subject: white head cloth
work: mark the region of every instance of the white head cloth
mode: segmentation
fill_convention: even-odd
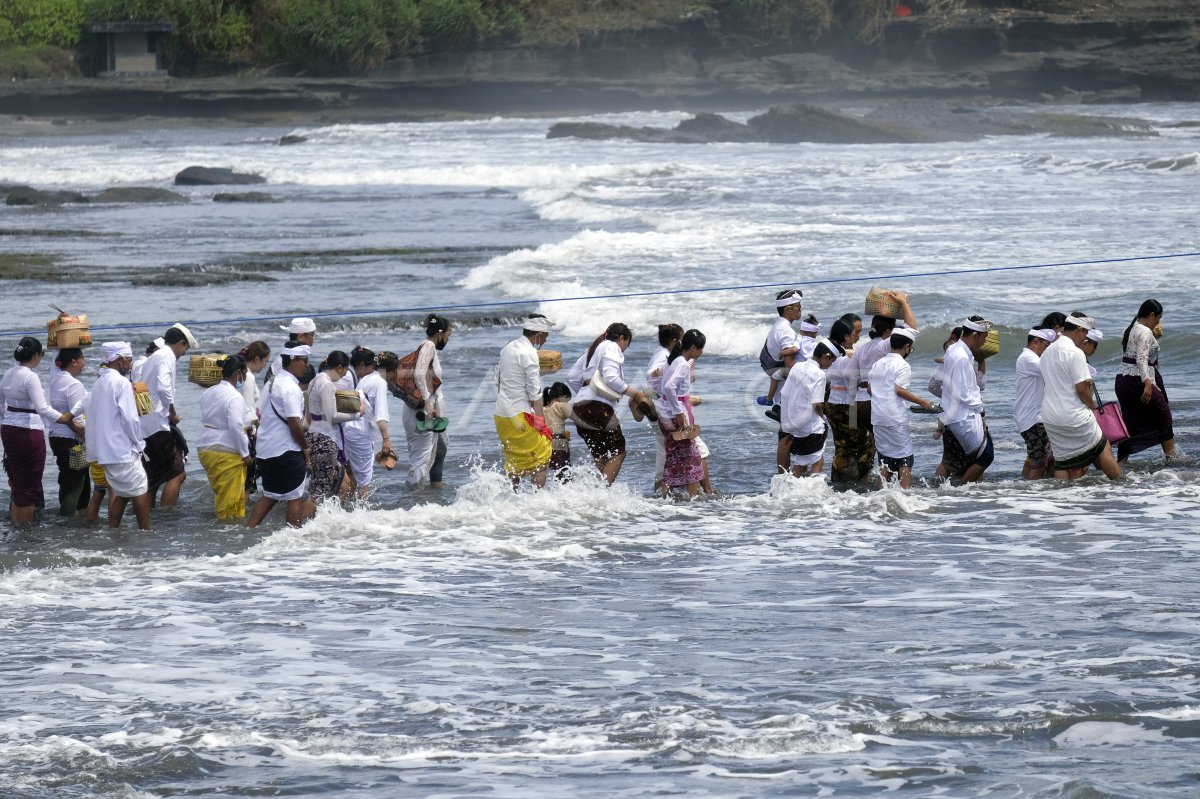
[[[171,326],[173,328],[179,330],[184,336],[190,348],[194,349],[198,347],[198,342],[191,332],[183,324],[177,323]]]
[[[522,322],[522,329],[534,332],[541,332],[548,333],[553,331],[556,326],[553,320],[543,317],[530,317]]]
[[[776,308],[783,308],[788,306],[802,303],[802,292],[799,290],[792,290],[783,297],[775,301]]]
[[[970,330],[976,332],[987,332],[992,328],[992,323],[986,320],[980,321],[974,321],[967,319],[962,323],[962,327],[966,330]]]
[[[286,347],[282,349],[282,354],[294,358],[310,358],[312,350],[310,346],[306,345],[297,345],[293,347]]]
[[[814,347],[814,350],[823,345],[833,354],[835,358],[838,357],[840,351],[832,341],[826,337],[821,337],[816,340]]]
[[[118,341],[106,342],[102,344],[102,362],[105,364],[111,363],[122,357],[127,357],[132,358],[132,348],[130,342]]]
[[[1027,335],[1038,338],[1044,341],[1051,343],[1057,339],[1057,333],[1052,329],[1030,329]]]
[[[893,329],[892,334],[893,336],[898,335],[902,336],[914,342],[917,336],[917,331],[911,328],[898,326]]]
[[[166,346],[165,340],[161,337],[157,337],[159,338],[154,339],[153,344],[158,350]]]
[[[803,320],[800,325],[800,331],[807,333],[819,333],[820,331],[819,325],[813,324]]]
[[[1086,339],[1094,342],[1098,344],[1104,339],[1104,334],[1100,329],[1094,328],[1087,333]]]
[[[293,335],[312,333],[316,333],[316,326],[313,319],[305,317],[298,317],[291,320],[289,324],[285,326],[280,326],[280,329],[285,331]]]
[[[1065,321],[1067,324],[1071,324],[1077,327],[1090,331],[1095,328],[1095,321],[1093,318],[1085,316],[1081,317],[1077,316],[1068,316]]]

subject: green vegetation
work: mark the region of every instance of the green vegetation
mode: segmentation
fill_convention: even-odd
[[[872,41],[891,15],[894,0],[1,0],[0,5],[0,77],[46,74],[36,48],[86,48],[85,25],[97,21],[171,21],[176,28],[163,42],[164,59],[175,74],[206,74],[244,67],[281,67],[298,73],[320,75],[359,73],[376,68],[388,59],[416,52],[437,52],[500,44],[575,46],[616,33],[636,33],[675,24],[703,25],[717,41],[754,46],[818,40],[832,34]],[[925,14],[947,13],[958,9],[968,0],[920,0]],[[1008,5],[1036,3],[1041,0],[1008,0]],[[973,0],[994,4],[999,0]]]

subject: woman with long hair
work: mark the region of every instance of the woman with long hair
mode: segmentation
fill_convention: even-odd
[[[1164,307],[1156,299],[1147,299],[1140,305],[1136,317],[1125,330],[1122,339],[1123,353],[1122,362],[1115,380],[1115,390],[1130,437],[1118,445],[1117,461],[1123,465],[1132,454],[1161,444],[1167,462],[1176,460],[1172,413],[1159,366],[1159,344],[1152,330],[1161,322]]]
[[[826,406],[826,418],[833,433],[834,455],[831,470],[831,480],[836,483],[855,483],[873,473],[875,448],[872,429],[869,425],[870,395],[866,387],[861,386],[860,372],[854,360],[857,354],[852,352],[861,332],[861,321],[856,329],[855,321],[844,316],[835,321],[830,329],[828,339],[837,351],[835,361],[827,371],[829,390]]]
[[[697,439],[699,428],[694,425],[690,414],[691,364],[702,355],[706,344],[706,338],[701,331],[693,329],[685,332],[682,337],[674,342],[660,384],[659,396],[655,401],[659,427],[664,443],[665,453],[661,492],[668,497],[674,488],[684,487],[689,496],[696,496],[705,477],[705,469]]]
[[[580,434],[588,446],[597,467],[610,485],[616,480],[626,455],[626,442],[615,411],[622,396],[631,397],[636,405],[652,411],[652,406],[644,393],[625,382],[623,373],[624,353],[632,341],[633,336],[626,324],[611,323],[606,330],[595,339],[585,353],[582,386],[576,396],[573,419]]]
[[[37,368],[43,358],[43,348],[38,338],[22,337],[12,355],[17,365],[7,370],[0,382],[0,412],[2,416],[0,436],[4,449],[3,463],[8,475],[11,493],[9,516],[13,523],[28,523],[33,521],[37,510],[44,506],[42,482],[46,457],[45,423],[59,423],[67,425],[77,432],[81,429],[73,422],[70,414],[55,410],[47,400],[40,380],[33,370]]]

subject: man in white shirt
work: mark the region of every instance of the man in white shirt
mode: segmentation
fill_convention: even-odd
[[[86,463],[80,468],[71,468],[71,454],[73,449],[80,445],[81,438],[67,425],[52,423],[48,429],[49,443],[56,460],[59,471],[58,479],[60,515],[69,517],[86,509],[90,493],[89,471]],[[87,396],[87,391],[78,378],[86,364],[80,348],[64,348],[56,354],[49,380],[49,405],[61,413],[68,412]]]
[[[1041,420],[1041,409],[1044,393],[1044,384],[1039,358],[1055,339],[1057,335],[1052,329],[1030,329],[1027,335],[1027,345],[1017,358],[1013,416],[1016,426],[1026,445],[1027,456],[1021,473],[1025,479],[1035,480],[1043,478],[1052,458],[1052,454],[1045,428]]]
[[[993,444],[983,417],[985,413],[976,370],[976,355],[985,343],[991,323],[979,316],[971,316],[962,323],[962,336],[947,349],[944,358],[944,378],[942,392],[943,413],[938,417],[942,428],[943,456],[938,475],[960,479],[962,483],[979,482],[995,457]]]
[[[307,472],[311,465],[311,451],[303,429],[304,399],[298,380],[308,371],[311,349],[306,345],[296,345],[281,351],[281,371],[263,393],[263,410],[256,446],[256,460],[262,479],[262,495],[253,506],[247,527],[257,527],[277,502],[286,502],[286,524],[297,528],[315,514],[315,505],[307,499]]]
[[[504,454],[504,467],[516,490],[522,477],[529,477],[535,488],[544,486],[552,450],[549,430],[544,420],[542,390],[537,350],[545,343],[555,326],[552,321],[541,315],[533,314],[524,322],[521,336],[508,343],[501,351],[497,375],[497,398],[494,414],[494,421]]]
[[[932,408],[932,402],[919,397],[910,391],[911,369],[906,359],[912,352],[918,332],[914,329],[895,327],[889,338],[891,352],[873,365],[868,377],[872,400],[872,423],[881,476],[885,483],[896,473],[903,489],[911,487],[911,474],[914,461],[914,452],[910,429],[907,402],[928,409]]]
[[[109,528],[118,528],[127,506],[131,501],[139,529],[148,530],[150,502],[146,472],[141,462],[144,444],[132,387],[128,377],[133,361],[132,350],[128,342],[107,342],[102,345],[103,368],[89,395],[71,409],[71,416],[87,413],[86,433],[88,457],[101,466],[112,495],[109,506]]]
[[[174,406],[177,360],[191,348],[197,346],[197,341],[183,324],[174,324],[163,336],[164,345],[154,352],[142,367],[141,380],[146,386],[154,408],[140,420],[147,461],[146,470],[149,483],[150,501],[153,507],[160,487],[162,491],[161,507],[168,508],[176,504],[182,484],[186,477],[184,470],[184,454],[179,445],[172,427],[178,424],[179,419]]]
[[[1090,465],[1096,465],[1112,480],[1120,479],[1122,475],[1110,446],[1092,412],[1096,407],[1092,396],[1093,386],[1084,354],[1080,347],[1096,323],[1089,317],[1076,313],[1067,317],[1062,334],[1042,354],[1040,364],[1045,386],[1041,415],[1054,455],[1055,477],[1070,479],[1082,476]]]

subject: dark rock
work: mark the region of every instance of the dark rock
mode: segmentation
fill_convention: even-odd
[[[805,142],[847,144],[900,143],[927,141],[928,137],[916,131],[856,118],[807,105],[796,105],[787,107],[773,107],[763,114],[750,119],[747,124],[756,133],[756,140],[775,143],[794,143]]]
[[[676,132],[707,142],[738,142],[753,141],[755,137],[754,131],[748,126],[742,123],[737,123],[717,114],[711,113],[700,113],[689,119],[681,122],[675,127]]]
[[[280,201],[273,196],[264,192],[244,192],[242,193],[219,193],[213,196],[213,202],[224,203],[276,203]]]
[[[103,203],[185,203],[189,201],[187,197],[178,193],[168,190],[154,187],[117,187],[104,190],[90,198],[92,202]]]
[[[238,173],[228,168],[218,168],[198,166],[189,166],[175,176],[175,185],[191,185],[195,186],[212,185],[240,185],[265,183],[266,179],[260,175],[247,173]]]
[[[309,140],[306,136],[290,134],[280,138],[278,142],[279,145],[293,145],[303,143]]]
[[[9,206],[51,206],[72,203],[85,203],[89,201],[86,196],[77,192],[63,191],[41,191],[28,186],[13,186],[8,189],[5,203]]]

